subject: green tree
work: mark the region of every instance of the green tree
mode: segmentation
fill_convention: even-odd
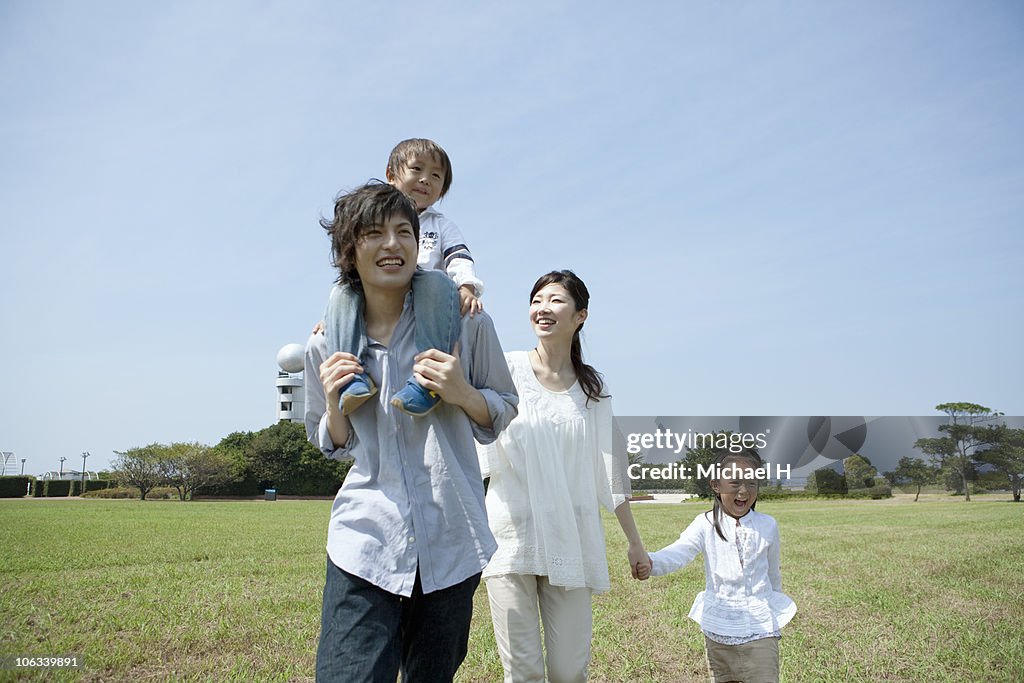
[[[112,468],[119,483],[137,488],[140,492],[140,499],[145,500],[148,493],[162,482],[159,455],[162,445],[154,443],[147,446],[129,449],[123,452],[115,451],[116,456],[112,464]]]
[[[913,458],[906,456],[900,459],[895,470],[886,474],[886,478],[894,485],[912,484],[916,486],[915,502],[918,501],[922,486],[935,481],[938,474],[938,469],[919,458]]]
[[[866,457],[856,454],[854,454],[843,460],[844,468],[848,490],[873,487],[875,483],[873,478],[877,475],[877,471]]]
[[[261,492],[255,475],[252,471],[251,459],[248,454],[250,446],[255,437],[254,432],[233,432],[225,437],[212,448],[215,453],[228,459],[233,463],[237,478],[233,481],[205,487],[202,491],[206,493],[212,493],[216,495],[255,495]]]
[[[989,448],[980,450],[975,453],[975,462],[990,465],[1005,476],[1010,486],[1014,502],[1021,502],[1022,479],[1024,479],[1024,429],[1012,429],[1003,424],[988,427],[984,436],[984,440],[991,444]]]
[[[941,467],[959,480],[958,488],[962,487],[966,495],[966,501],[970,501],[969,480],[973,470],[973,457],[980,447],[987,444],[984,440],[988,434],[983,425],[1003,414],[986,407],[968,402],[940,403],[935,409],[949,416],[949,423],[939,426],[939,431],[946,435],[937,439],[920,439],[915,442],[915,447],[930,455],[939,463]]]
[[[328,459],[315,447],[307,441],[304,426],[297,423],[282,421],[257,432],[245,450],[251,473],[257,481],[259,488],[276,487],[280,492],[297,495],[327,495],[335,493],[340,486],[352,462]]]
[[[226,451],[218,451],[206,445],[197,442],[183,443],[178,442],[162,447],[158,455],[159,466],[165,483],[177,489],[180,501],[191,500],[199,488],[224,484],[234,481],[238,478],[239,463]]]

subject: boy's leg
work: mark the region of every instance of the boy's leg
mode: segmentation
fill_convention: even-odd
[[[412,280],[413,303],[416,314],[416,337],[417,352],[434,348],[450,354],[461,333],[461,316],[459,295],[454,283],[445,273],[435,270],[428,271],[417,269]]]
[[[461,332],[460,302],[458,292],[450,278],[442,271],[416,269],[412,281],[413,304],[416,317],[415,339],[418,353],[433,348],[451,354]],[[405,386],[397,392],[391,401],[392,405],[406,413],[417,417],[428,414],[441,401],[438,395],[421,387],[411,376]]]
[[[467,653],[474,594],[480,582],[479,573],[453,586],[427,594],[423,594],[418,575],[412,597],[404,601],[401,626],[402,640],[402,659],[401,670],[403,683],[441,683],[452,680]]]
[[[400,634],[402,599],[340,569],[328,559],[323,601],[321,628],[316,661],[316,679],[318,683],[373,683],[396,680],[399,668],[401,647]]]
[[[367,346],[365,323],[363,315],[363,297],[360,291],[345,284],[334,286],[331,291],[325,314],[325,331],[329,356],[338,351],[351,353],[362,360]],[[341,396],[341,405],[343,414],[349,414],[373,396],[377,391],[372,380],[368,375],[361,374],[342,389]]]
[[[541,683],[545,682],[543,654],[540,631],[540,614],[538,606],[538,583],[541,578],[534,575],[510,574],[487,579],[486,585],[496,643],[504,671],[504,683]]]
[[[592,622],[592,594],[589,588],[568,589],[551,585],[547,577],[540,577],[539,602],[544,628],[547,662],[548,680],[552,683],[585,683],[591,654]]]

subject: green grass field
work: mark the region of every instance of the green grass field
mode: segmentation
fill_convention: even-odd
[[[38,500],[0,500],[0,654],[50,656],[73,653],[85,656],[81,671],[0,672],[0,680],[87,681],[312,681],[325,557],[328,501],[224,502]],[[784,681],[1024,681],[1024,506],[1005,502],[1006,496],[980,496],[973,502],[931,494],[915,505],[909,495],[886,501],[765,501],[757,508],[778,518],[783,538],[783,573],[786,589],[800,609],[781,641]],[[611,515],[605,519],[613,581],[612,592],[596,597],[591,681],[706,681],[700,628],[686,617],[691,602],[704,583],[700,560],[676,574],[640,583],[628,578],[624,541]],[[477,596],[469,654],[458,681],[501,681],[483,587]],[[634,510],[641,533],[652,551],[670,542],[705,505],[688,503],[677,505],[636,505]]]

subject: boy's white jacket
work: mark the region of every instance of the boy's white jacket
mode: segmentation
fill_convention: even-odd
[[[663,575],[683,567],[703,552],[707,588],[696,596],[688,616],[698,623],[704,631],[725,636],[746,636],[779,630],[793,618],[797,609],[791,598],[783,593],[780,566],[780,542],[777,522],[770,516],[752,510],[738,520],[723,514],[720,525],[727,540],[722,540],[715,531],[711,512],[701,513],[683,532],[677,541],[659,551],[650,554],[653,576]]]
[[[476,275],[474,262],[464,238],[458,226],[431,206],[424,210],[420,215],[420,238],[417,265],[426,270],[440,270],[446,272],[458,288],[468,284],[473,287],[478,297],[483,295],[483,283]]]

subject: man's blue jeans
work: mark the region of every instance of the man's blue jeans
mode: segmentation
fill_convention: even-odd
[[[416,318],[415,340],[418,352],[433,348],[450,354],[461,332],[460,298],[452,280],[444,272],[433,270],[427,271],[417,268],[412,279],[413,306]],[[361,291],[347,285],[335,285],[331,292],[325,316],[325,327],[329,355],[339,351],[352,353],[363,362],[367,346],[366,327],[363,313],[364,299]]]
[[[337,567],[328,559],[319,644],[316,661],[316,679],[318,683],[395,683],[400,669],[403,683],[441,683],[452,680],[467,653],[474,592],[480,583],[480,573],[444,590],[423,594],[418,575],[412,596],[407,598],[392,594]]]

